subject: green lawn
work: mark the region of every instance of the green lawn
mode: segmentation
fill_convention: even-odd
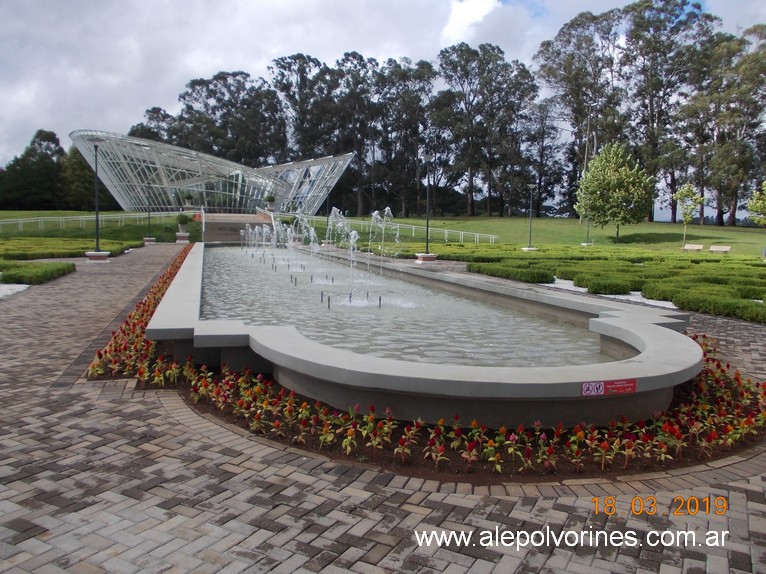
[[[0,220],[36,218],[45,217],[62,217],[94,215],[94,212],[80,211],[66,211],[62,210],[42,211],[0,210]]]
[[[630,248],[650,249],[654,251],[679,252],[683,241],[683,225],[654,222],[620,227],[620,239],[615,238],[615,226],[609,226],[603,229],[590,225],[589,240],[598,246],[612,246]],[[738,227],[725,227],[691,225],[687,227],[686,243],[702,243],[707,251],[710,245],[731,245],[733,255],[761,256],[766,245],[766,229]],[[522,217],[503,218],[493,217],[431,219],[430,226],[435,229],[445,228],[453,230],[497,235],[501,243],[510,243],[520,247],[528,245],[529,231],[529,220]],[[586,223],[575,219],[549,218],[532,218],[532,246],[578,245],[586,240]],[[425,226],[425,219],[401,219],[394,222]],[[432,233],[433,251],[438,253],[439,239]],[[410,237],[403,233],[403,240],[409,241]]]

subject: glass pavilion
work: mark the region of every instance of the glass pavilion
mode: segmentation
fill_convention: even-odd
[[[266,207],[266,198],[273,195],[277,211],[314,216],[350,162],[353,154],[347,154],[259,168],[250,168],[216,157],[163,143],[107,132],[91,130],[77,130],[70,133],[71,140],[93,168],[98,164],[98,176],[125,211],[140,212],[160,212],[177,211],[188,204],[211,213],[253,213]]]

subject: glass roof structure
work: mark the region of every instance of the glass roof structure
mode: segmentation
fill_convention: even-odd
[[[351,161],[353,153],[259,168],[251,168],[216,157],[163,143],[107,132],[91,130],[77,130],[70,133],[70,138],[92,168],[96,169],[96,157],[98,164],[98,176],[125,211],[176,211],[189,204],[212,213],[253,213],[266,207],[266,197],[273,195],[278,212],[315,215],[331,190]]]

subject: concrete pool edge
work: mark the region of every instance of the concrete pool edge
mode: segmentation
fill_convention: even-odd
[[[688,315],[677,311],[651,308],[476,277],[463,274],[412,269],[395,262],[387,266],[391,270],[453,285],[519,299],[533,305],[542,305],[584,315],[591,331],[636,349],[636,356],[612,362],[562,367],[479,367],[411,362],[361,355],[320,344],[303,337],[293,326],[264,327],[246,325],[239,321],[199,321],[204,244],[194,245],[147,327],[148,339],[172,342],[176,358],[192,354],[198,361],[214,364],[224,362],[237,368],[246,364],[256,371],[272,372],[279,383],[307,396],[320,399],[342,410],[355,403],[389,406],[398,418],[435,420],[458,412],[463,419],[477,418],[487,425],[539,420],[545,424],[572,424],[584,420],[600,424],[622,414],[631,418],[644,418],[668,406],[675,386],[694,377],[702,368],[702,351],[694,341],[679,332],[687,325]],[[583,397],[586,383],[595,383],[589,387],[603,393]]]

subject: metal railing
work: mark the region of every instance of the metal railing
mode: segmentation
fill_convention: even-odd
[[[447,242],[451,241],[461,243],[473,243],[477,244],[484,242],[495,244],[500,238],[496,235],[479,233],[441,228],[435,228],[431,225],[428,231],[429,240],[435,239]],[[391,224],[392,228],[399,231],[399,234],[406,233],[414,237],[420,234],[425,240],[426,228],[427,227],[395,222]],[[347,221],[352,228],[358,230],[360,234],[369,233],[372,223],[366,220],[347,219]],[[326,223],[326,217],[320,216],[313,216],[308,218],[311,223],[316,226],[317,222]]]
[[[87,215],[7,219],[0,219],[0,233],[20,232],[33,230],[64,229],[75,227],[84,228],[95,224],[95,214]],[[168,212],[136,213],[129,212],[112,214],[99,214],[100,223],[112,223],[118,226],[131,225],[140,225],[146,223],[149,216],[153,222],[160,221],[165,223],[168,218],[175,218],[179,213],[175,212]],[[187,212],[191,216],[194,212]]]

